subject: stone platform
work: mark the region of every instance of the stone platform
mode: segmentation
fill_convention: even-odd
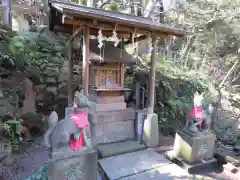
[[[94,145],[109,143],[110,143],[127,140],[128,139],[133,139],[135,136],[134,131],[134,127],[135,111],[132,109],[128,108],[120,110],[116,110],[102,111],[97,112],[90,108],[88,112],[89,112],[89,117],[91,136],[92,141]]]
[[[99,162],[100,166],[107,176],[109,180],[120,180],[118,179],[125,180],[165,180],[182,179],[186,179],[193,178],[187,172],[178,166],[172,163],[165,158],[164,155],[156,153],[153,149],[146,149],[148,150],[143,150],[131,153],[100,159]]]
[[[68,148],[69,147],[63,148],[62,148],[57,152],[55,152],[51,153],[51,157],[49,160],[48,164],[47,175],[49,180],[64,180],[70,178],[74,180],[86,180],[90,179],[93,180],[97,180],[98,175],[97,172],[97,152],[95,149],[86,147],[82,148],[81,151],[74,151]]]
[[[98,151],[100,157],[103,158],[113,156],[119,155],[121,154],[133,152],[141,150],[146,149],[146,146],[143,144],[138,144],[140,143],[134,140],[126,140],[128,141],[123,141],[114,143],[104,144],[96,146],[96,148]]]

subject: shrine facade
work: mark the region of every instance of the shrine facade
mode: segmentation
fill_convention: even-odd
[[[159,132],[158,131],[158,120],[157,116],[154,112],[155,84],[155,67],[157,42],[161,37],[171,35],[178,37],[183,37],[186,32],[160,24],[154,22],[150,19],[132,15],[108,11],[55,1],[51,1],[49,13],[49,28],[53,31],[63,31],[71,34],[69,41],[69,59],[68,100],[69,106],[72,105],[73,93],[72,85],[73,62],[72,58],[73,46],[73,41],[79,33],[83,37],[82,50],[82,83],[84,94],[88,96],[91,102],[91,106],[88,110],[92,140],[95,145],[109,143],[114,143],[129,139],[134,139],[135,135],[134,132],[135,109],[127,108],[124,99],[123,93],[130,90],[124,87],[124,66],[128,64],[135,64],[136,50],[135,43],[142,40],[150,39],[149,48],[151,52],[151,63],[149,71],[150,80],[148,94],[148,114],[145,121],[143,129],[143,139],[145,144],[149,147],[154,147],[158,145]],[[124,46],[128,44],[133,44],[133,54],[126,53]]]

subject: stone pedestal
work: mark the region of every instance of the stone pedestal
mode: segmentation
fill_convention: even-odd
[[[173,149],[176,154],[176,156],[182,158],[185,162],[189,164],[198,163],[202,161],[211,159],[213,156],[214,146],[216,138],[214,134],[210,133],[203,133],[195,137],[187,134],[179,130],[176,134],[175,138],[174,147]]]
[[[87,147],[84,148],[79,151],[73,151],[67,147],[59,149],[59,152],[54,152],[51,154],[51,158],[49,162],[47,173],[48,179],[51,180],[64,180],[69,178],[75,180],[97,180],[97,157],[98,159],[97,151],[91,148],[87,148]]]
[[[119,110],[98,111],[94,108],[90,108],[89,111],[89,117],[91,136],[92,141],[94,145],[107,143],[111,143],[119,141],[127,140],[128,139],[132,139],[135,137],[134,132],[134,126],[135,112],[133,109],[127,108]]]
[[[214,166],[218,166],[217,161],[213,156],[214,147],[215,141],[216,138],[214,134],[207,132],[209,133],[203,133],[195,137],[185,133],[179,130],[176,134],[173,150],[166,152],[166,155],[168,159],[175,163],[189,172],[190,174],[195,173],[201,169],[206,169],[211,168]]]

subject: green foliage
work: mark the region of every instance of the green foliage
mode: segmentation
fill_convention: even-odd
[[[48,178],[46,174],[47,166],[48,165],[44,165],[40,167],[39,171],[35,172],[29,177],[28,177],[24,180],[48,180]]]
[[[3,33],[2,37],[8,37],[3,39],[7,39],[7,45],[8,43],[7,49],[2,50],[0,45],[0,63],[10,63],[14,67],[22,72],[28,69],[32,69],[39,73],[43,76],[47,75],[51,77],[58,76],[60,74],[59,70],[62,66],[65,60],[66,60],[64,56],[66,51],[66,37],[62,36],[57,36],[46,28],[38,29],[36,32],[29,32],[21,34],[16,34],[13,36],[7,36],[8,34],[7,32]]]
[[[4,53],[0,52],[0,65],[2,65],[7,62],[8,62],[13,66],[15,66],[15,64],[16,66],[15,61],[13,57],[10,53]]]
[[[202,72],[198,70],[194,70],[180,65],[176,65],[175,63],[170,60],[166,58],[159,58],[156,66],[157,70],[156,75],[156,102],[155,111],[158,115],[160,119],[160,122],[165,122],[178,129],[185,123],[186,116],[193,104],[193,94],[198,90],[204,93],[204,100],[206,104],[212,102],[216,97],[216,91],[212,83],[206,75]]]
[[[124,78],[124,87],[127,88],[134,90],[133,88],[134,84],[133,82],[134,78],[134,73],[132,69],[128,67],[125,69]]]
[[[7,144],[6,149],[4,150],[6,150],[10,153],[18,150],[18,138],[20,134],[20,120],[12,119],[8,120],[4,121],[6,122],[1,122],[1,129],[4,131],[2,132],[6,132],[8,137],[9,137],[6,142],[2,142],[6,144]]]

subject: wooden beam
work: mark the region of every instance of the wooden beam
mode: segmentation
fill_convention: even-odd
[[[72,40],[70,40],[69,43],[69,53],[68,57],[69,55],[68,66],[68,106],[72,106],[73,104],[73,90],[72,86],[73,72],[73,66],[72,51]]]
[[[97,25],[94,25],[93,21],[86,20],[80,19],[82,20],[73,20],[67,19],[65,18],[62,23],[68,25],[83,25],[88,26],[92,28],[100,29],[105,30],[109,30],[113,31],[115,27],[116,24],[112,24],[98,21]],[[129,27],[124,25],[118,24],[117,25],[116,31],[119,32],[127,32],[129,33],[134,31],[134,28],[129,26]],[[149,31],[140,29],[138,29],[138,33],[141,34],[149,34]]]
[[[83,63],[82,80],[84,91],[84,95],[88,96],[89,76],[89,37],[90,39],[89,27],[85,26],[83,35],[84,39],[83,44]]]
[[[148,35],[140,35],[142,36],[136,37],[134,38],[134,42],[135,42],[141,41],[148,38]],[[124,45],[131,44],[132,42],[132,40],[130,39],[126,41],[125,40]]]
[[[72,40],[79,34],[82,29],[82,26],[80,26],[73,34],[70,38],[70,40]]]
[[[111,37],[113,35],[113,31],[111,30],[106,30],[102,31],[103,36],[107,37]],[[125,37],[129,37],[129,33],[127,32],[117,32],[117,34],[118,38]],[[98,35],[98,31],[100,30],[94,28],[90,28],[90,35],[98,36],[96,35]]]
[[[124,70],[124,64],[122,63],[119,65],[121,66],[120,69],[120,77],[121,83],[121,87],[124,87],[124,72],[125,68]]]
[[[156,56],[157,40],[156,36],[153,32],[152,37],[152,43],[153,49],[151,53],[151,62],[150,77],[150,81],[149,88],[148,93],[149,91],[148,102],[149,100],[148,105],[148,113],[150,113],[150,114],[154,112],[155,96],[155,80],[156,74],[155,70],[156,62]]]

